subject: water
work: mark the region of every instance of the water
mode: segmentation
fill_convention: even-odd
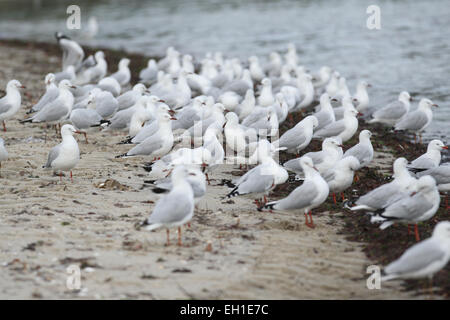
[[[254,54],[264,56],[274,50],[285,51],[288,42],[296,43],[302,63],[313,71],[324,64],[335,68],[347,77],[353,92],[357,79],[365,79],[374,86],[370,91],[371,105],[381,106],[396,98],[400,91],[407,90],[416,98],[414,106],[420,97],[428,97],[441,106],[435,112],[433,123],[427,130],[427,137],[447,137],[450,132],[449,120],[450,116],[450,86],[449,82],[450,66],[450,6],[448,0],[420,1],[366,1],[362,0],[340,1],[294,1],[290,0],[270,1],[256,0],[236,1],[177,1],[173,0],[157,1],[75,1],[81,7],[82,23],[86,23],[90,16],[97,16],[100,30],[96,40],[80,40],[85,44],[120,48],[152,55],[161,55],[170,44],[183,53],[189,53],[201,58],[206,52],[223,51],[226,56],[244,59]],[[60,30],[77,37],[74,33],[66,29],[66,7],[74,1],[20,1],[2,0],[0,4],[0,38],[18,38],[54,41],[53,32]],[[376,2],[381,7],[381,30],[369,30],[366,26],[366,7]]]

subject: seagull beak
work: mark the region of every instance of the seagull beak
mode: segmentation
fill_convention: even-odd
[[[224,109],[224,112],[231,112],[227,109]]]
[[[442,149],[447,149],[448,151],[449,147],[447,146],[443,146]]]
[[[80,134],[86,134],[86,132],[77,130],[78,131],[73,132],[75,133]]]
[[[171,120],[176,120],[178,119],[172,116],[170,119]]]
[[[202,163],[201,166],[202,167],[207,167],[207,164],[206,163]]]
[[[173,110],[169,110],[168,113],[173,116],[176,112]]]
[[[410,196],[414,196],[417,192],[412,192],[410,195]]]
[[[432,107],[440,107],[436,104],[432,104]]]
[[[165,100],[160,99],[159,101],[158,99],[158,102],[165,103]]]
[[[358,111],[357,116],[363,116],[364,114],[360,112],[359,113]]]
[[[173,169],[170,169],[167,174],[166,177],[167,177],[171,174],[172,170]]]
[[[20,88],[26,89],[26,87],[22,85],[21,84]]]
[[[413,98],[411,97],[410,96],[409,101],[413,101]]]
[[[335,102],[338,102],[337,98],[333,98],[329,101]]]
[[[337,145],[342,148],[345,146],[341,144]]]
[[[74,85],[73,85],[69,87],[72,87],[70,88],[76,89],[78,87]]]
[[[314,166],[312,168],[316,170],[317,171],[319,170]]]

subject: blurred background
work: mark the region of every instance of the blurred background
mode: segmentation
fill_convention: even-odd
[[[7,0],[0,0],[0,38],[14,38],[55,42],[53,32],[62,31],[85,45],[108,47],[151,55],[162,55],[168,46],[173,46],[183,53],[189,53],[200,59],[207,52],[222,51],[226,57],[238,57],[244,60],[251,55],[266,56],[272,51],[285,51],[288,43],[295,42],[303,65],[313,71],[326,64],[336,69],[347,78],[352,91],[358,79],[365,79],[374,86],[370,91],[371,105],[377,107],[396,99],[400,91],[408,90],[414,98],[427,97],[439,104],[432,127],[428,129],[428,135],[447,137],[450,133],[450,126],[446,125],[450,118],[450,33],[450,2],[446,0],[417,1],[413,0],[381,1],[351,0],[347,1],[305,0],[233,0],[229,1],[209,0],[178,1],[174,0],[146,1],[131,0],[123,1]],[[77,32],[66,29],[66,9],[71,3],[81,7],[81,30]],[[369,30],[366,26],[368,5],[377,4],[381,9],[381,30]],[[89,40],[81,35],[88,29],[90,17],[96,17],[99,33]]]

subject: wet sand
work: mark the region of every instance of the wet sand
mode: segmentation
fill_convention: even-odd
[[[176,246],[176,231],[171,232],[172,246],[165,246],[166,232],[162,229],[152,232],[135,230],[134,225],[149,215],[158,197],[142,185],[148,174],[141,168],[144,158],[114,159],[114,156],[127,151],[130,146],[117,144],[125,135],[90,130],[89,144],[85,144],[83,137],[77,137],[81,152],[81,159],[74,171],[74,182],[66,175],[61,183],[58,177],[42,169],[49,150],[60,141],[54,130],[35,124],[20,124],[17,120],[25,118],[25,113],[44,91],[43,78],[47,72],[59,70],[60,64],[59,56],[25,48],[6,46],[0,44],[0,88],[4,88],[7,81],[14,77],[27,86],[22,108],[14,119],[7,122],[8,131],[0,134],[4,138],[11,158],[2,164],[0,183],[0,298],[7,299],[207,299],[380,299],[421,298],[403,290],[400,281],[383,284],[381,290],[369,290],[366,286],[366,267],[375,263],[368,260],[359,243],[347,241],[341,230],[343,222],[338,207],[335,212],[324,212],[314,215],[315,229],[305,227],[303,214],[290,214],[259,212],[249,199],[237,197],[229,201],[221,200],[229,189],[218,185],[222,178],[230,178],[230,172],[238,170],[238,166],[225,165],[211,174],[213,180],[206,196],[199,205],[190,228],[183,229],[183,247]],[[66,286],[68,265],[81,266],[81,290],[71,290]],[[393,159],[387,153],[372,165],[390,168]],[[108,178],[117,181],[112,187],[100,187]]]

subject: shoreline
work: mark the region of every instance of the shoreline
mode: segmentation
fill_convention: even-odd
[[[19,297],[112,298],[234,298],[241,299],[332,298],[383,299],[416,298],[423,286],[420,281],[391,282],[386,284],[386,291],[375,293],[363,288],[366,276],[363,267],[369,262],[384,265],[393,260],[414,243],[414,237],[408,237],[406,227],[400,226],[381,232],[362,215],[347,213],[329,200],[314,213],[319,227],[312,231],[304,228],[302,215],[258,214],[254,206],[245,198],[233,198],[231,204],[225,204],[219,200],[226,190],[216,183],[238,169],[226,165],[217,173],[199,212],[194,215],[195,230],[188,230],[184,233],[190,248],[163,247],[164,232],[135,232],[132,224],[148,215],[157,197],[141,184],[146,175],[140,167],[144,159],[115,160],[112,156],[127,147],[114,145],[122,136],[114,136],[94,131],[90,146],[79,140],[82,157],[79,167],[75,169],[75,178],[83,186],[60,185],[57,178],[45,173],[34,173],[40,164],[34,162],[37,151],[41,159],[58,138],[50,130],[49,141],[42,141],[42,130],[37,126],[24,126],[16,122],[22,118],[26,109],[22,108],[16,118],[8,123],[12,131],[1,135],[7,139],[7,148],[14,150],[13,160],[6,161],[3,169],[11,180],[3,179],[2,193],[12,193],[22,202],[18,205],[5,200],[0,202],[1,211],[7,212],[6,223],[21,221],[33,236],[26,235],[15,244],[13,239],[22,226],[8,225],[0,243],[7,243],[9,247],[2,247],[0,261],[7,270],[0,278],[0,283],[6,283],[6,291],[0,291],[0,297],[14,293],[14,279],[24,277],[26,283],[31,275],[45,282],[45,276],[55,281],[61,281],[67,261],[75,261],[97,271],[85,273],[85,280],[93,289],[83,292],[56,292],[52,285],[45,284],[37,293],[19,289]],[[371,167],[359,171],[361,180],[351,188],[363,194],[386,180],[382,171],[391,172],[392,157],[408,154],[409,160],[423,153],[427,146],[410,144],[407,135],[391,133],[380,126],[360,123],[358,133],[345,144],[347,148],[357,142],[359,130],[370,129],[374,134],[372,141],[378,157]],[[29,62],[34,67],[26,70],[27,65],[17,63],[11,70],[27,75],[25,85],[30,88],[29,96],[23,96],[26,107],[42,93],[44,71],[59,69],[60,50],[57,44],[27,42],[20,40],[0,40],[0,52],[9,50],[12,58]],[[125,54],[131,58],[132,83],[149,58],[143,55],[102,48],[111,70],[115,70],[118,62]],[[434,284],[448,300],[450,265],[437,275]],[[286,184],[275,190],[269,197],[274,200],[285,195],[299,184]],[[104,189],[95,187],[109,178],[116,180],[124,190]],[[124,286],[129,292],[97,296],[91,292],[103,292],[107,289],[115,291],[112,284]],[[419,226],[422,239],[428,237],[435,222],[429,221]],[[59,193],[64,200],[51,199],[50,204],[41,204],[42,199],[49,200],[45,190],[49,190],[50,194]],[[25,142],[30,132],[41,148],[37,150]],[[439,220],[450,220],[450,215],[441,207],[435,218]],[[136,264],[138,268],[116,261],[119,254]],[[320,149],[320,141],[313,141],[305,152]],[[336,271],[339,266],[345,269],[345,259],[356,261],[346,270]],[[43,70],[32,69],[42,60],[48,61]],[[68,239],[54,230],[56,222],[60,224],[56,229],[63,233],[69,228]],[[52,279],[51,270],[63,270],[57,279]],[[89,246],[84,237],[94,242],[94,248],[83,254]],[[47,258],[56,256],[59,263],[46,261],[39,253]],[[46,237],[39,228],[53,232],[53,237]],[[0,83],[5,84],[7,74],[0,72]],[[104,271],[102,282],[91,278]],[[83,47],[87,56],[98,49]],[[142,281],[152,288],[149,292],[143,291]],[[290,158],[281,152],[279,159],[283,162]],[[78,192],[84,198],[78,199],[69,191]],[[31,48],[39,52],[36,56],[27,53]],[[29,190],[29,183],[42,190]],[[287,127],[286,122],[280,129],[281,135]],[[311,261],[298,261],[307,256]],[[212,251],[205,250],[212,242]],[[79,231],[81,236],[71,241]],[[21,160],[19,152],[27,156]],[[12,256],[20,256],[18,263]],[[326,273],[337,272],[337,277]],[[235,204],[241,209],[237,214]],[[280,261],[289,263],[282,267]],[[297,279],[291,284],[288,279]],[[39,274],[42,267],[44,276]]]

